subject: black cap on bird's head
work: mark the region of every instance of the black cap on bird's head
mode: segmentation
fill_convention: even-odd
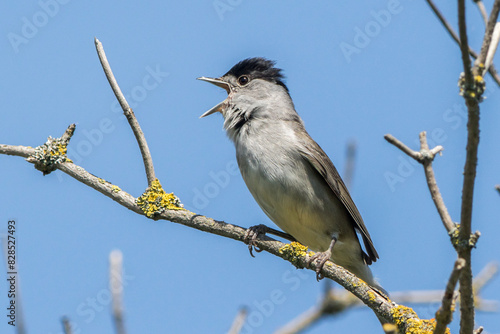
[[[254,79],[261,79],[282,86],[288,94],[288,89],[284,83],[284,76],[281,69],[274,67],[275,62],[261,57],[255,57],[243,60],[235,65],[225,74],[219,78],[214,78],[200,77],[199,80],[207,81],[219,87],[224,88],[229,95],[236,87],[244,87],[251,81]],[[222,107],[226,100],[225,100],[206,112],[200,117],[204,117],[216,112],[220,112]]]
[[[274,67],[276,61],[274,61],[259,57],[249,58],[239,62],[230,69],[223,77],[230,75],[239,78],[242,76],[248,76],[250,80],[258,78],[268,81],[273,82],[284,87],[288,92],[288,89],[284,83],[284,76],[281,69]]]

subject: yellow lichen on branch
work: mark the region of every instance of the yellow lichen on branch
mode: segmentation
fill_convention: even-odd
[[[68,162],[73,162],[67,156],[67,151],[68,139],[62,138],[52,138],[50,135],[45,143],[35,148],[35,152],[33,155],[26,159],[29,162],[34,163],[36,169],[42,171],[44,175],[48,174],[55,170],[57,164]]]
[[[410,334],[433,334],[436,324],[436,319],[419,319],[417,314],[411,308],[404,306],[400,305],[390,310],[394,321],[401,333]],[[450,334],[449,329],[446,329],[446,334]]]
[[[159,214],[167,210],[184,210],[179,198],[172,193],[166,193],[163,189],[158,179],[155,179],[145,192],[140,197],[136,199],[136,204],[140,206],[142,210],[146,215],[147,217],[152,218],[157,214]]]
[[[287,260],[291,261],[297,268],[302,268],[299,264],[299,259],[302,259],[308,252],[308,247],[303,245],[298,242],[292,242],[289,244],[287,244],[279,249],[280,254],[281,254],[285,255]]]

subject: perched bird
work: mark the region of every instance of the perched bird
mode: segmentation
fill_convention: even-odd
[[[317,261],[318,267],[316,271],[319,279],[319,273],[325,262],[329,259],[353,273],[373,287],[385,293],[385,291],[375,280],[368,265],[377,260],[378,255],[362,218],[337,170],[327,155],[306,131],[302,120],[296,112],[281,70],[275,67],[275,62],[262,58],[249,58],[238,63],[220,78],[201,77],[197,79],[209,82],[226,90],[229,97],[200,116],[204,117],[217,112],[222,113],[224,120],[224,128],[235,146],[238,165],[245,183],[259,206],[274,223],[301,243],[318,252],[310,261]],[[361,247],[357,233],[362,237],[366,252]]]

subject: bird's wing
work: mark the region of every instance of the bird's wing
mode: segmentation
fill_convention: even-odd
[[[305,131],[298,132],[303,134],[299,135],[302,145],[300,152],[303,158],[309,162],[318,172],[323,178],[330,188],[343,204],[350,214],[353,219],[354,225],[353,227],[361,234],[368,255],[364,257],[368,265],[376,261],[379,257],[366,227],[360,214],[339,174],[335,167],[327,155],[322,149]]]

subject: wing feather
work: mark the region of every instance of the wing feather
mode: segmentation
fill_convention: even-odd
[[[323,178],[333,192],[340,200],[352,217],[354,225],[353,227],[361,234],[366,250],[368,254],[363,254],[367,263],[370,264],[379,258],[378,254],[374,246],[368,231],[360,214],[337,170],[329,158],[319,145],[304,131],[301,139],[302,145],[301,154],[318,172]]]

